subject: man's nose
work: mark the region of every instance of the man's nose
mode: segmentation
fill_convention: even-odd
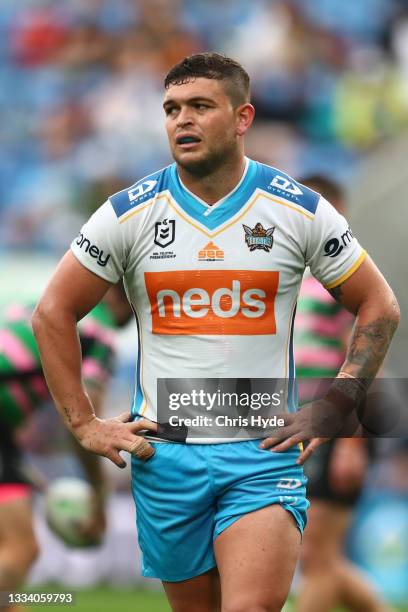
[[[186,125],[188,125],[192,123],[192,117],[191,110],[187,107],[182,107],[180,111],[177,118],[177,123],[178,127],[182,127]]]

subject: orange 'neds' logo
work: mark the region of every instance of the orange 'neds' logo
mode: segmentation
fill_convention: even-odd
[[[176,335],[271,335],[276,333],[276,326],[274,304],[279,282],[279,271],[229,270],[184,270],[165,272],[145,272],[145,280],[147,292],[150,301],[152,317],[152,330],[153,334]]]

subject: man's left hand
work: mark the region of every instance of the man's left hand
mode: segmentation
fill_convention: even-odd
[[[341,410],[331,402],[323,399],[307,404],[295,413],[289,413],[278,416],[284,420],[284,425],[276,429],[276,434],[263,440],[260,447],[264,449],[270,449],[274,452],[283,452],[296,445],[308,440],[310,441],[306,449],[303,450],[297,461],[298,464],[303,464],[310,456],[316,448],[340,432],[343,428],[348,415],[343,414]]]

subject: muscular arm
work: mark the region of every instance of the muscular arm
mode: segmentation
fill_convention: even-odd
[[[348,373],[357,378],[365,380],[367,384],[375,377],[384,359],[399,321],[400,316],[399,307],[394,294],[386,281],[371,259],[367,258],[357,271],[341,285],[330,290],[331,295],[349,310],[356,315],[356,320],[348,347],[346,358],[341,370]]]
[[[77,261],[72,253],[68,252],[61,261],[34,312],[32,320],[33,330],[39,347],[44,373],[56,406],[69,429],[73,431],[93,418],[94,410],[83,384],[81,374],[81,351],[77,329],[77,322],[91,310],[102,298],[111,284],[87,270]]]
[[[288,425],[282,428],[276,437],[267,439],[260,444],[262,448],[274,447],[274,451],[281,452],[302,441],[309,439],[311,442],[301,454],[297,462],[303,464],[316,447],[328,438],[316,438],[313,423],[325,423],[324,418],[321,422],[318,417],[327,415],[329,410],[333,410],[332,415],[338,414],[343,420],[352,412],[362,399],[365,391],[376,375],[384,359],[395,331],[399,322],[400,314],[397,301],[391,289],[380,272],[371,259],[367,258],[356,272],[341,285],[329,291],[336,300],[357,316],[348,347],[346,358],[341,370],[352,377],[351,379],[335,379],[334,383],[324,399],[313,403],[287,419]]]
[[[156,431],[156,426],[143,418],[132,423],[128,422],[130,415],[125,413],[114,419],[102,420],[95,415],[94,407],[82,381],[81,370],[81,350],[76,326],[78,321],[90,311],[101,299],[110,286],[108,282],[88,270],[78,262],[72,253],[68,252],[61,261],[35,311],[32,320],[33,329],[40,352],[45,377],[56,406],[67,426],[85,449],[107,457],[120,467],[125,467],[126,463],[119,454],[120,449],[137,455],[143,459],[149,458],[155,452],[149,443],[136,434],[144,429]]]

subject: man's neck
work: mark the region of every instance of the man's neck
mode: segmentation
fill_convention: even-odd
[[[178,165],[178,170],[179,176],[184,186],[196,196],[208,204],[211,205],[219,201],[232,191],[238,185],[242,178],[246,164],[246,158],[242,155],[237,160],[233,160],[224,164],[218,169],[204,177],[199,177],[190,173]]]

